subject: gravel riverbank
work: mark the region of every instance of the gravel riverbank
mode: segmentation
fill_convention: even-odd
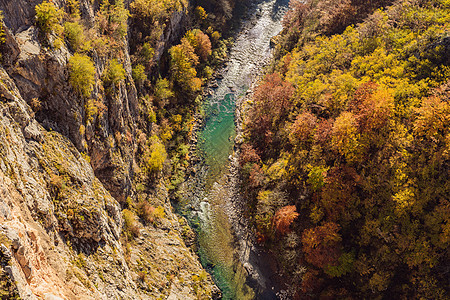
[[[270,62],[272,51],[270,44],[270,39],[282,30],[281,20],[289,1],[262,1],[254,6],[254,13],[245,21],[237,34],[226,64],[216,75],[215,79],[211,82],[205,92],[208,97],[205,104],[207,114],[203,120],[199,115],[191,145],[191,174],[181,189],[180,211],[188,218],[198,234],[199,253],[202,260],[210,269],[218,284],[224,290],[224,298],[253,299],[277,299],[281,289],[278,278],[276,266],[271,256],[257,247],[244,215],[246,207],[245,202],[240,196],[239,166],[238,162],[239,148],[242,138],[242,113],[246,102],[251,96],[252,92],[266,65]]]

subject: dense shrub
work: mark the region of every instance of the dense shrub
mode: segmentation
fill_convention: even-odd
[[[96,70],[93,61],[88,56],[81,54],[75,53],[69,60],[69,65],[68,63],[69,71],[69,81],[77,93],[81,94],[85,97],[89,97],[93,89],[95,82],[95,78]]]
[[[38,26],[42,31],[43,33],[47,35],[53,32],[60,32],[61,28],[60,21],[61,23],[64,14],[62,10],[57,8],[51,1],[45,0],[40,4],[35,6],[36,16],[36,22]]]
[[[140,230],[138,222],[136,219],[136,215],[130,210],[125,208],[122,212],[125,228],[125,232],[128,236],[128,238],[136,237],[139,236],[139,232]]]
[[[77,52],[77,51],[81,51],[86,50],[86,37],[84,33],[84,29],[82,25],[77,22],[66,22],[64,25],[64,32],[65,36],[69,43],[72,49]]]
[[[146,201],[143,201],[139,203],[138,207],[139,215],[145,222],[150,223],[155,225],[157,223],[162,220],[165,216],[164,208],[161,206],[156,207],[156,208]]]
[[[108,84],[116,85],[125,79],[126,72],[121,63],[119,63],[117,59],[113,59],[111,60],[110,60],[106,71],[104,75],[103,76],[104,81]]]
[[[148,149],[144,154],[143,159],[143,171],[149,174],[153,174],[158,172],[162,170],[164,162],[167,158],[166,150],[160,139],[155,135],[150,138],[149,142]]]
[[[147,80],[147,76],[145,72],[145,67],[142,65],[139,64],[132,68],[132,76],[136,83],[141,84]]]

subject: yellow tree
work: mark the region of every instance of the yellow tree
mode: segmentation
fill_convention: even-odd
[[[340,154],[344,156],[348,161],[353,161],[359,157],[359,140],[358,126],[357,121],[355,115],[351,112],[343,112],[335,121],[333,126],[332,133],[332,145],[335,150]]]
[[[195,50],[186,38],[183,38],[180,44],[172,47],[169,51],[171,58],[171,71],[173,79],[177,82],[184,91],[189,92],[195,92],[200,90],[202,83],[200,79],[196,77],[197,73],[195,67],[199,62],[199,57],[195,54]]]
[[[95,77],[96,71],[93,61],[88,56],[81,54],[75,53],[69,60],[69,81],[75,90],[79,93],[88,98],[92,92],[95,81]]]
[[[196,54],[202,59],[200,60],[206,61],[211,53],[211,43],[209,37],[199,29],[193,29],[195,30],[191,30],[186,33],[185,37],[194,49]]]

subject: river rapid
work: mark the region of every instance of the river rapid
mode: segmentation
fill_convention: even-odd
[[[281,291],[276,279],[276,269],[270,262],[270,258],[256,248],[244,217],[245,205],[239,194],[239,185],[236,140],[240,139],[241,124],[240,109],[242,103],[253,87],[256,81],[262,73],[264,66],[270,61],[272,52],[269,41],[282,30],[281,20],[288,7],[288,0],[257,0],[251,12],[243,13],[244,20],[235,36],[235,41],[230,51],[227,62],[216,78],[209,86],[204,106],[205,116],[203,124],[196,134],[197,138],[195,154],[199,159],[192,167],[192,174],[183,185],[181,199],[177,209],[186,217],[197,232],[198,252],[202,263],[212,275],[223,294],[223,299],[277,299]]]

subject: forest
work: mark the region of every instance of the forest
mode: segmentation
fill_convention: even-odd
[[[275,254],[295,299],[449,299],[450,185],[450,1],[444,0],[361,1],[355,0],[293,1],[284,20],[284,31],[273,39],[275,56],[267,74],[244,106],[245,116],[244,126],[245,140],[241,146],[240,162],[243,192],[247,200],[248,212],[258,243]]]
[[[255,34],[252,27],[264,13],[274,18],[288,1],[276,0],[263,11],[260,7],[270,1],[200,0],[0,0],[0,299],[217,299],[228,297],[211,264],[200,259],[199,224],[176,212],[177,205],[185,200],[187,180],[207,173],[197,150],[197,134],[210,116],[204,106],[223,78],[235,37]],[[242,91],[228,85],[230,99],[237,99],[236,139],[230,135],[223,138],[236,146],[227,157],[219,197],[245,202],[221,205],[237,217],[213,229],[232,234],[230,257],[239,263],[224,266],[254,289],[248,298],[261,292],[255,278],[273,280],[256,272],[265,257],[276,260],[278,278],[264,287],[274,294],[282,291],[290,299],[450,299],[450,0],[291,0],[278,34],[269,40],[273,56],[258,84]],[[197,217],[212,207],[202,191]],[[254,249],[265,253],[252,265]]]

